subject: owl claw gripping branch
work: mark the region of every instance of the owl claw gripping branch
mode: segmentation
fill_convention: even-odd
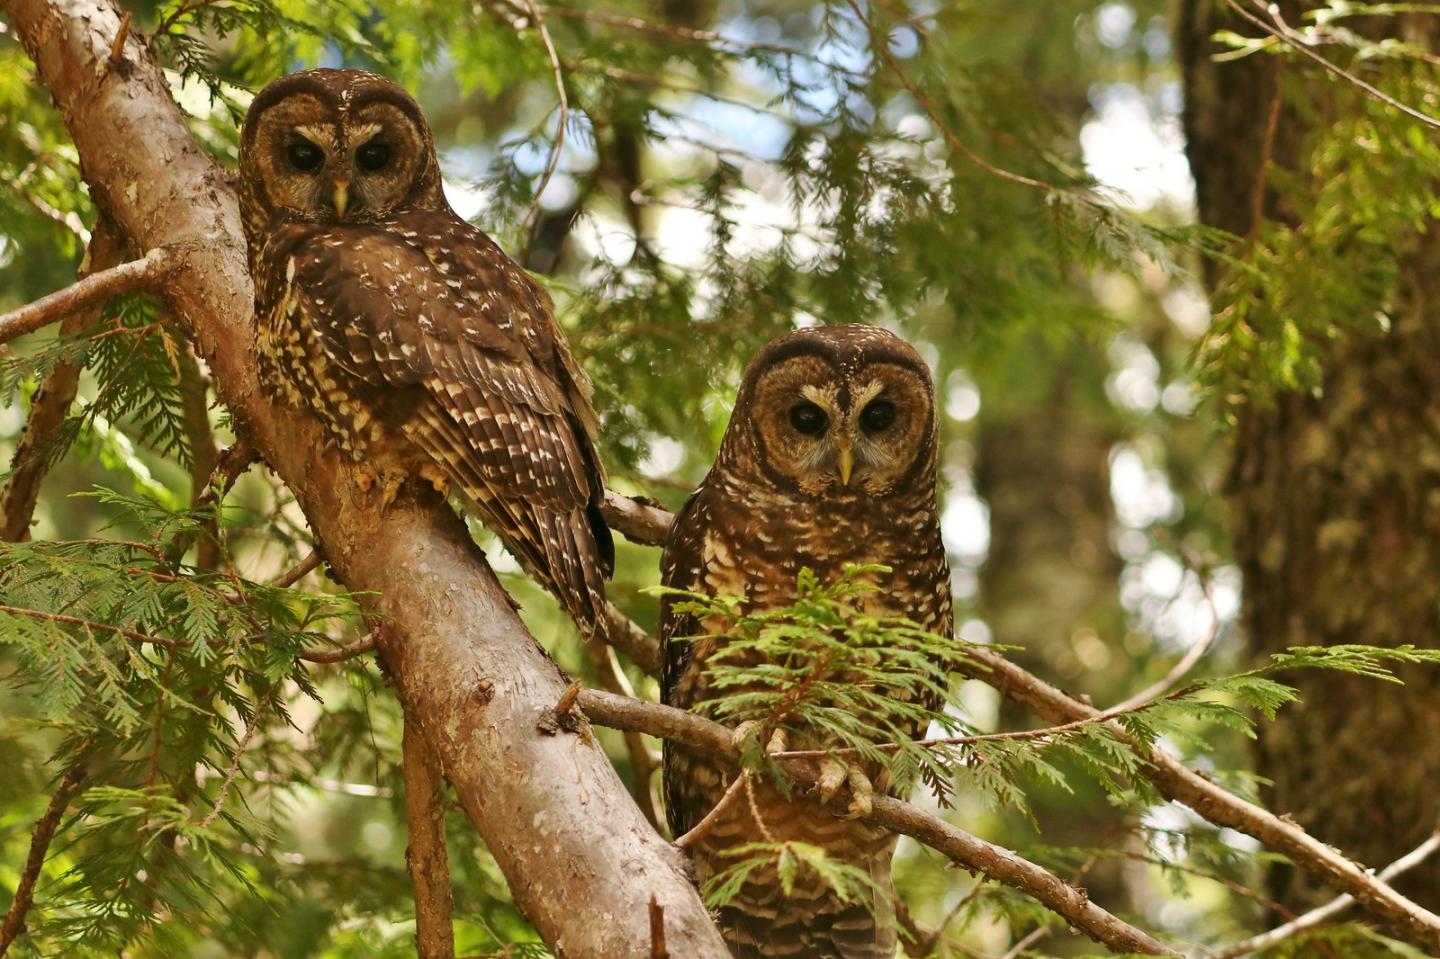
[[[453,494],[504,541],[507,547],[559,600],[589,635],[604,627],[604,579],[613,569],[613,544],[600,513],[605,479],[593,442],[599,427],[588,380],[571,356],[546,293],[488,237],[455,214],[444,198],[430,129],[417,104],[402,88],[374,74],[356,70],[312,70],[280,78],[256,96],[244,124],[240,154],[242,212],[256,294],[256,343],[262,385],[275,400],[316,414],[333,442],[355,462],[358,487],[380,486],[381,509],[389,506],[404,482]]]

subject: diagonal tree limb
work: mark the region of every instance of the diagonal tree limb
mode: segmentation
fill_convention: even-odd
[[[50,371],[33,397],[31,409],[11,463],[13,472],[0,497],[0,541],[17,542],[27,538],[41,486],[49,465],[47,446],[65,420],[77,393],[81,367],[80,363],[60,362]],[[102,218],[95,226],[78,274],[80,280],[112,268],[121,261],[125,246],[114,228]],[[61,323],[61,334],[75,334],[99,322],[101,309],[98,305],[71,313]]]
[[[412,879],[416,916],[416,947],[418,959],[455,959],[453,924],[453,899],[446,841],[444,784],[428,742],[421,733],[416,718],[406,715],[402,738],[405,802],[409,839],[406,851],[406,862]]]
[[[910,836],[944,854],[963,867],[982,872],[1033,897],[1093,939],[1118,952],[1173,956],[1180,954],[1089,901],[1086,892],[1011,851],[985,841],[909,803],[887,796],[875,795],[869,821],[893,831]],[[583,690],[578,701],[588,718],[602,725],[643,732],[684,743],[737,766],[740,758],[730,729],[690,712],[595,690]],[[812,795],[820,774],[818,761],[781,761],[798,794]]]
[[[174,250],[158,247],[149,251],[144,257],[88,275],[70,286],[11,312],[0,316],[0,344],[34,331],[84,309],[98,307],[120,295],[140,291],[156,291],[170,279],[182,260]]]
[[[1340,892],[1352,895],[1365,909],[1398,925],[1420,940],[1440,949],[1440,918],[1373,876],[1367,869],[1309,834],[1293,821],[1239,797],[1192,770],[1159,747],[1146,751],[1127,736],[1123,728],[1111,720],[1117,734],[1128,741],[1147,761],[1142,773],[1165,797],[1184,804],[1211,823],[1235,829],[1286,855],[1296,864]],[[1048,722],[1060,725],[1103,720],[1103,711],[1073,698],[992,651],[975,647],[969,654],[981,664],[974,675]],[[630,526],[621,530],[636,542],[662,542],[672,520],[665,510],[611,493],[606,502],[607,515],[626,516]]]
[[[84,766],[77,764],[66,773],[34,830],[29,851],[15,895],[0,927],[0,957],[5,956],[11,944],[25,929],[25,916],[33,901],[34,890],[45,861],[49,846],[71,800],[86,776]]]
[[[2,0],[0,7],[51,93],[77,148],[93,198],[140,250],[174,247],[178,270],[165,290],[174,315],[187,327],[241,436],[253,444],[295,494],[331,567],[348,589],[367,594],[366,612],[388,624],[377,640],[406,711],[420,719],[447,779],[509,881],[515,901],[557,955],[586,959],[645,954],[651,940],[649,904],[652,898],[663,908],[668,948],[688,959],[725,959],[729,955],[674,850],[645,822],[601,748],[577,736],[540,734],[536,723],[559,698],[566,680],[529,633],[459,519],[434,495],[421,489],[380,510],[377,498],[360,493],[352,465],[333,452],[314,418],[269,404],[259,389],[252,349],[252,292],[236,199],[223,173],[189,132],[162,73],[133,34],[115,46],[122,17],[111,0]]]

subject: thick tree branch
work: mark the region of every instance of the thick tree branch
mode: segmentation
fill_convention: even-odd
[[[12,460],[13,471],[0,498],[0,541],[19,542],[27,537],[42,483],[50,462],[47,447],[66,418],[77,392],[81,369],[80,363],[60,362],[50,371],[33,397],[30,412]],[[124,245],[114,227],[102,220],[97,223],[80,268],[78,278],[82,280],[114,267],[123,257]],[[100,321],[100,310],[98,306],[87,310],[77,310],[65,318],[61,326],[61,334],[77,334]]]
[[[165,290],[175,316],[187,326],[237,427],[294,491],[334,572],[350,590],[367,594],[367,612],[388,624],[378,639],[407,712],[419,718],[445,775],[509,881],[515,901],[557,955],[602,958],[644,954],[650,944],[649,904],[652,897],[663,907],[670,951],[697,959],[725,959],[728,953],[675,852],[645,822],[601,748],[580,736],[538,734],[535,723],[559,697],[566,680],[527,631],[460,521],[437,496],[420,489],[381,511],[377,499],[360,492],[350,465],[334,453],[313,418],[271,406],[259,390],[252,350],[252,298],[236,199],[223,173],[190,134],[161,72],[133,34],[111,58],[122,16],[110,0],[3,0],[4,13],[50,91],[73,138],[94,200],[140,250],[177,249],[177,272]]]
[[[0,957],[4,956],[13,942],[24,930],[25,916],[33,901],[33,894],[51,842],[70,801],[87,774],[81,765],[77,765],[66,773],[33,831],[30,849],[12,902],[0,928]]]
[[[413,885],[416,915],[416,946],[418,959],[454,959],[453,902],[444,819],[445,809],[443,782],[428,743],[421,734],[416,719],[406,716],[402,740],[406,814],[409,840],[406,851],[406,858]]]
[[[1180,956],[1177,952],[1090,902],[1084,890],[1073,886],[1043,868],[1006,849],[987,842],[904,801],[877,794],[868,820],[895,832],[908,835],[941,852],[961,866],[975,870],[1030,895],[1096,941],[1120,953]],[[644,732],[690,745],[738,767],[739,755],[730,729],[697,715],[669,707],[587,689],[580,694],[580,706],[591,720],[604,726]],[[778,757],[799,794],[811,795],[819,779],[819,762],[786,760]]]
[[[1339,891],[1350,894],[1367,910],[1398,925],[1420,940],[1440,948],[1440,917],[1405,897],[1335,849],[1317,840],[1294,822],[1238,797],[1193,771],[1159,747],[1145,752],[1138,744],[1133,747],[1149,762],[1142,773],[1165,797],[1180,802],[1213,824],[1233,828],[1290,857],[1297,865]],[[1106,721],[1104,712],[1073,698],[992,651],[972,647],[970,657],[981,665],[975,675],[1050,723],[1061,725]],[[666,511],[612,493],[607,500],[607,514],[625,515],[631,524],[625,535],[640,542],[661,542],[672,520]],[[1118,722],[1113,725],[1117,735],[1133,743]]]
[[[143,290],[157,291],[173,274],[182,260],[174,251],[161,247],[152,249],[142,258],[91,274],[68,287],[9,313],[0,315],[0,343],[34,331],[83,309],[100,306],[120,295]]]

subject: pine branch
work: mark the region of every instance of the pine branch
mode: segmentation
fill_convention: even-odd
[[[58,429],[64,422],[78,390],[81,366],[78,362],[61,361],[54,366],[36,392],[12,461],[13,472],[0,497],[0,541],[17,542],[27,538],[42,482],[52,461],[46,452]],[[78,279],[83,280],[115,267],[123,255],[123,244],[114,227],[102,218],[96,225],[79,271]],[[61,326],[61,336],[76,334],[100,322],[100,309],[98,304],[87,310],[76,310],[64,319]]]
[[[25,931],[25,916],[33,902],[34,891],[51,842],[70,801],[86,776],[86,770],[78,763],[66,773],[33,831],[30,848],[15,895],[0,930],[0,957],[4,956],[15,939]]]
[[[406,851],[406,860],[413,885],[416,917],[416,946],[418,959],[454,959],[453,899],[446,841],[443,781],[430,745],[420,733],[416,716],[406,715],[402,739],[406,815],[409,839]]]
[[[1177,952],[1090,902],[1086,893],[1030,861],[975,836],[905,801],[877,794],[868,821],[921,841],[967,869],[977,870],[1032,897],[1095,940],[1120,953],[1180,956]],[[666,706],[584,689],[578,702],[588,718],[601,725],[644,732],[701,750],[737,768],[741,760],[731,729],[694,714]],[[819,764],[785,761],[776,755],[799,795],[810,796],[818,792]]]
[[[68,287],[9,313],[0,315],[0,344],[34,331],[83,309],[101,305],[123,294],[144,291],[155,291],[171,278],[180,265],[181,259],[172,249],[160,247],[151,250],[142,258],[92,274]]]
[[[1167,798],[1184,804],[1211,823],[1238,830],[1290,858],[1297,865],[1340,892],[1353,895],[1364,908],[1404,928],[1420,940],[1440,947],[1440,917],[1400,894],[1357,863],[1313,837],[1296,823],[1239,797],[1190,769],[1159,747],[1147,750],[1110,718],[1115,733],[1145,760],[1139,771]],[[974,677],[990,683],[1006,696],[1056,726],[1089,723],[1105,718],[1102,711],[1075,699],[990,650],[972,646],[969,657],[980,666]],[[625,516],[630,528],[621,531],[637,542],[662,542],[673,518],[666,511],[611,493],[607,498],[607,515]],[[685,731],[677,727],[664,735],[669,739]],[[686,743],[704,749],[706,744]]]

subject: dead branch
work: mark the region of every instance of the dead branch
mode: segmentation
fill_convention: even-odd
[[[81,369],[80,363],[60,362],[50,371],[34,395],[24,429],[11,462],[13,472],[0,497],[0,541],[18,542],[27,538],[43,480],[50,464],[47,447],[66,418],[77,392]],[[121,260],[124,244],[114,228],[102,218],[96,225],[78,273],[78,279],[82,280],[115,267]],[[97,306],[87,310],[77,310],[62,320],[61,335],[74,335],[98,323],[101,312]]]
[[[406,851],[406,860],[413,884],[416,914],[416,946],[419,959],[454,959],[453,900],[446,841],[443,782],[428,743],[422,735],[415,717],[406,716],[402,739],[405,800],[409,840]]]
[[[10,29],[26,48],[73,138],[94,200],[140,251],[166,247],[184,251],[165,290],[173,314],[188,330],[237,426],[295,494],[333,571],[348,589],[365,595],[366,612],[389,624],[377,638],[403,705],[418,718],[458,799],[509,881],[516,904],[557,953],[584,959],[643,954],[651,942],[647,908],[652,897],[664,908],[669,949],[690,959],[724,959],[729,955],[675,852],[646,823],[602,749],[583,736],[538,734],[535,722],[559,697],[566,681],[527,630],[462,523],[438,496],[422,489],[406,492],[382,513],[375,498],[362,493],[352,466],[331,449],[314,418],[272,407],[259,388],[251,345],[253,296],[236,198],[223,173],[190,133],[161,71],[139,42],[124,44],[127,69],[106,71],[121,16],[112,0],[1,0]]]
[[[1345,894],[1302,915],[1283,925],[1219,951],[1206,954],[1207,959],[1238,959],[1271,947],[1342,912],[1355,903],[1355,897]],[[1382,881],[1387,881],[1420,864],[1440,849],[1440,830],[1436,831],[1416,848],[1380,871],[1377,878]]]
[[[673,516],[660,505],[644,498],[634,498],[607,491],[603,509],[604,519],[612,528],[638,544],[656,546],[663,545]]]
[[[83,309],[100,306],[123,294],[141,291],[155,291],[174,274],[181,260],[173,251],[163,247],[152,249],[142,258],[91,274],[72,285],[18,309],[0,316],[0,342],[7,342],[17,337],[34,331]]]
[[[1010,851],[979,838],[900,799],[876,795],[868,820],[893,831],[908,835],[942,853],[961,866],[975,870],[1028,894],[1095,940],[1120,953],[1180,956],[1177,952],[1090,902],[1086,892]],[[579,704],[592,721],[606,726],[641,731],[688,745],[738,767],[739,756],[731,730],[705,718],[667,706],[620,697],[594,690],[583,690]],[[800,795],[815,794],[819,776],[819,763],[779,760]]]
[[[1233,828],[1288,856],[1299,866],[1342,893],[1352,894],[1365,909],[1402,927],[1419,940],[1440,947],[1440,918],[1373,876],[1367,869],[1316,839],[1292,821],[1242,799],[1190,769],[1159,747],[1144,753],[1116,722],[1114,732],[1130,743],[1148,762],[1141,772],[1166,798],[1182,803],[1213,824]],[[1073,698],[992,651],[972,647],[971,658],[981,665],[974,676],[992,685],[1006,696],[1057,727],[1106,719],[1101,710]],[[672,520],[669,514],[649,504],[638,510],[634,501],[612,494],[607,499],[607,519],[611,510],[626,516],[634,530],[621,530],[637,542],[661,542]]]
[[[25,931],[24,919],[33,901],[33,894],[51,842],[72,797],[86,776],[84,768],[78,764],[66,773],[33,831],[30,848],[14,897],[0,929],[0,957],[4,956],[15,939]]]

